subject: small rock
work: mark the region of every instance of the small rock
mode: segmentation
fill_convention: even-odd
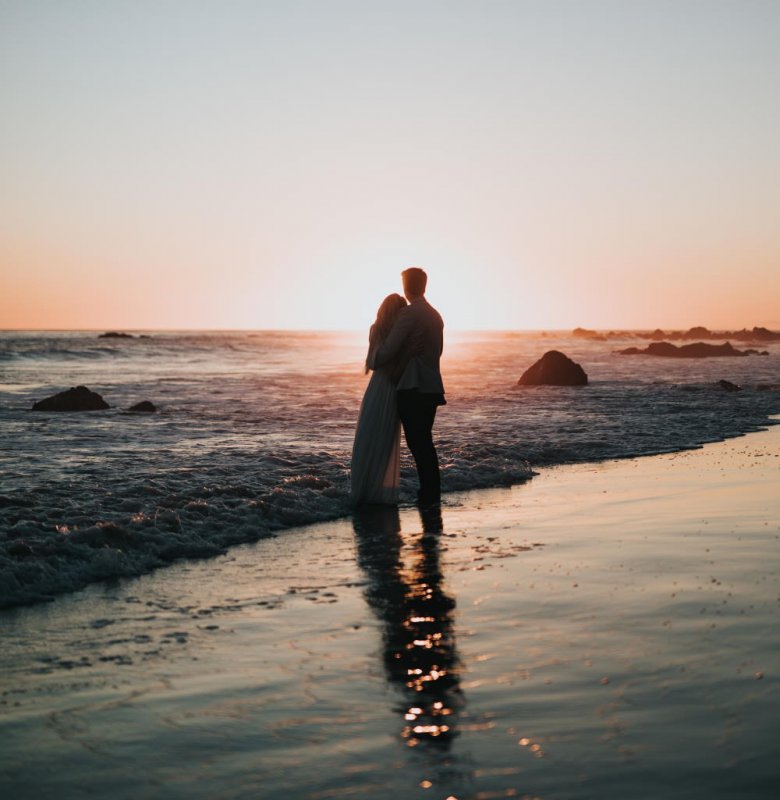
[[[677,346],[669,342],[654,342],[643,349],[632,347],[623,350],[615,351],[621,355],[646,355],[662,357],[685,358],[732,357],[755,355],[764,355],[755,349],[739,350],[735,348],[728,342],[718,345],[701,342]]]
[[[723,390],[731,392],[740,391],[742,387],[727,380],[718,380],[717,385]]]
[[[559,351],[551,350],[546,353],[535,363],[523,373],[518,381],[518,385],[552,385],[565,386],[588,385],[588,377],[581,366]]]
[[[99,394],[90,390],[84,386],[78,386],[35,403],[32,408],[33,411],[55,411],[59,412],[103,410],[110,407]]]
[[[572,337],[594,341],[606,341],[607,337],[594,330],[577,327],[572,331],[571,335]]]
[[[131,334],[122,332],[110,331],[99,335],[98,338],[136,338]]]
[[[156,406],[150,401],[142,401],[132,406],[128,409],[130,412],[139,413],[155,413],[157,410]]]

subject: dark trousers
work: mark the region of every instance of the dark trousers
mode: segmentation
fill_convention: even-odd
[[[420,485],[418,500],[425,503],[438,502],[440,498],[440,476],[438,459],[432,438],[432,429],[438,405],[442,402],[441,395],[424,393],[414,390],[401,390],[397,391],[398,410],[406,441],[416,463]]]

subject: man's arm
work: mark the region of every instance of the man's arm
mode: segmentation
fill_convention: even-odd
[[[385,365],[399,355],[412,330],[413,324],[412,315],[402,309],[390,333],[385,341],[377,351],[375,357],[375,366],[380,367]]]

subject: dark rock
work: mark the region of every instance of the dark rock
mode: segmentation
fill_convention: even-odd
[[[757,350],[750,350],[742,351],[735,349],[728,341],[721,345],[716,345],[700,342],[686,345],[678,346],[668,342],[653,342],[644,349],[633,347],[618,351],[618,354],[627,355],[648,355],[664,357],[687,358],[695,358],[741,356],[759,354]]]
[[[684,333],[681,338],[688,339],[703,339],[712,338],[713,334],[710,330],[703,326],[694,326]]]
[[[98,338],[136,338],[131,334],[122,332],[110,331],[99,335]]]
[[[684,332],[679,331],[666,333],[658,328],[652,334],[640,334],[641,338],[649,339],[655,341],[668,340],[672,341],[689,340],[734,340],[744,342],[767,342],[780,341],[780,332],[775,332],[763,327],[753,327],[751,331],[745,328],[737,331],[711,331],[707,328],[702,326],[695,326]]]
[[[155,413],[157,409],[155,405],[149,401],[142,401],[132,406],[128,409],[130,412],[141,413]]]
[[[55,411],[59,412],[103,410],[110,407],[99,394],[90,390],[84,386],[79,386],[34,403],[32,410],[37,411]]]
[[[579,338],[594,341],[606,341],[607,337],[593,330],[577,327],[572,332],[571,336],[575,338]]]
[[[518,381],[518,385],[552,385],[565,386],[588,385],[588,377],[581,366],[559,351],[552,350],[546,353],[536,362],[523,373]]]
[[[780,333],[771,331],[764,327],[753,327],[751,334],[752,338],[757,341],[775,341],[780,340]]]
[[[712,334],[716,338],[734,339],[745,342],[767,342],[780,341],[780,333],[774,332],[764,327],[753,327],[752,330],[743,329],[739,331],[729,332],[724,332],[720,334]]]
[[[667,356],[672,357],[678,354],[680,348],[668,342],[659,342],[648,345],[644,350],[637,347],[630,347],[624,350],[618,351],[619,354],[626,355],[640,355],[642,354],[660,356]]]
[[[723,390],[731,392],[740,391],[742,387],[731,382],[726,380],[718,380],[717,385]]]

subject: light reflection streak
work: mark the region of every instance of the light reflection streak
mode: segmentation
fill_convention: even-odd
[[[439,508],[420,510],[424,533],[407,541],[401,536],[399,512],[396,508],[375,506],[359,510],[353,517],[359,564],[369,579],[365,595],[371,609],[382,623],[383,659],[387,679],[402,695],[403,701],[398,709],[403,722],[399,736],[407,747],[421,746],[447,750],[458,733],[458,714],[465,704],[459,680],[459,660],[456,652],[452,616],[456,601],[443,591],[438,545],[443,527]]]

